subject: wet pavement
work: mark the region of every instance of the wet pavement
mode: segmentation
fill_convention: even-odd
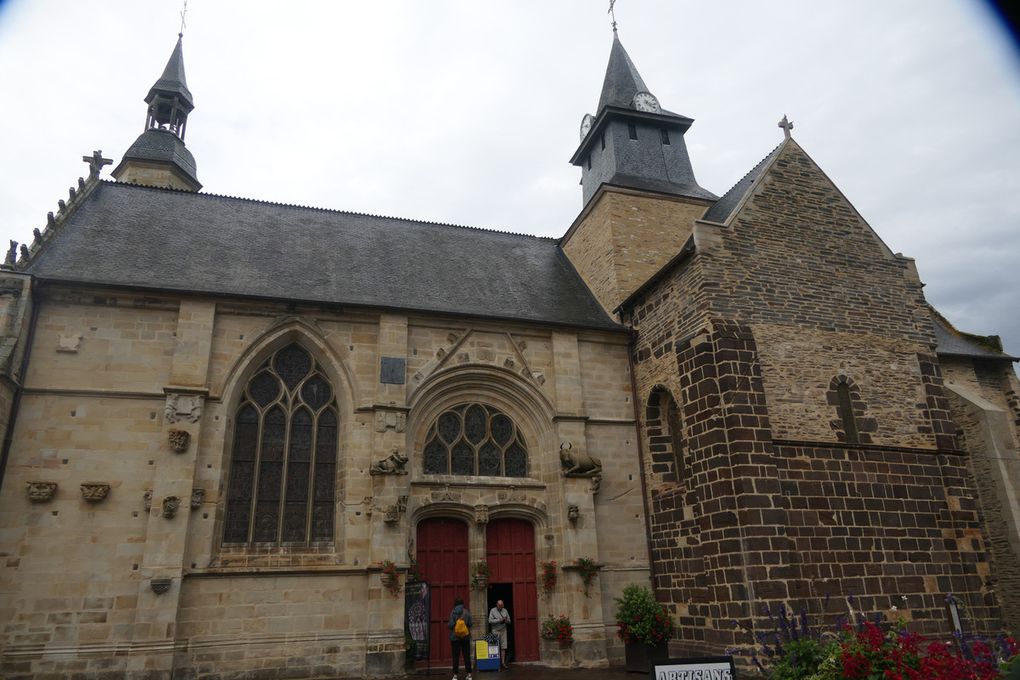
[[[627,672],[622,668],[598,668],[556,669],[536,664],[512,664],[508,669],[500,671],[475,671],[472,675],[473,680],[582,680],[644,680],[649,674]],[[423,669],[418,674],[406,676],[411,680],[415,678],[432,678],[448,680],[452,679],[452,671],[448,667],[444,669],[433,669],[427,677]],[[462,668],[458,680],[465,680],[466,675]]]

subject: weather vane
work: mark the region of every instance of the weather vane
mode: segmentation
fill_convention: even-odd
[[[183,37],[183,32],[186,26],[185,18],[187,10],[187,0],[183,0],[183,7],[180,13],[181,20],[181,24],[179,33],[179,37]]]
[[[613,29],[614,33],[617,32],[617,23],[615,18],[615,14],[614,7],[616,0],[609,0],[609,8],[608,12],[611,16],[612,20],[611,24]]]

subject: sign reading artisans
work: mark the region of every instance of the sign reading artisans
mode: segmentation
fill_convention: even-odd
[[[675,660],[671,659],[667,661],[653,664],[651,672],[651,680],[735,680],[736,676],[731,656],[724,657],[707,657]]]

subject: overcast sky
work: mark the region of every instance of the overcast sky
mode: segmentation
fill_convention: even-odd
[[[196,104],[186,136],[206,192],[560,237],[581,209],[580,171],[567,163],[578,142],[579,121],[597,102],[612,40],[606,0],[460,0],[343,2],[190,0],[184,39],[187,79]],[[721,195],[782,139],[776,124],[785,112],[795,122],[794,135],[893,250],[916,258],[928,299],[962,330],[1002,335],[1008,351],[1020,356],[1020,276],[1020,72],[1015,48],[981,2],[961,0],[804,0],[800,1],[616,0],[620,37],[648,86],[664,107],[696,119],[686,137],[698,182]],[[0,80],[3,98],[0,144],[6,159],[0,190],[0,235],[25,242],[86,168],[80,157],[98,148],[116,161],[144,128],[144,95],[160,74],[178,36],[180,3],[168,0],[0,0]]]

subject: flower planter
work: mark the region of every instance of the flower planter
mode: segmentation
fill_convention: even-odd
[[[668,659],[668,646],[664,644],[650,646],[640,642],[632,642],[625,645],[625,667],[627,672],[649,673],[653,663],[662,662]]]
[[[540,638],[540,649],[541,661],[553,667],[568,668],[574,665],[572,640],[563,644],[559,641]]]

